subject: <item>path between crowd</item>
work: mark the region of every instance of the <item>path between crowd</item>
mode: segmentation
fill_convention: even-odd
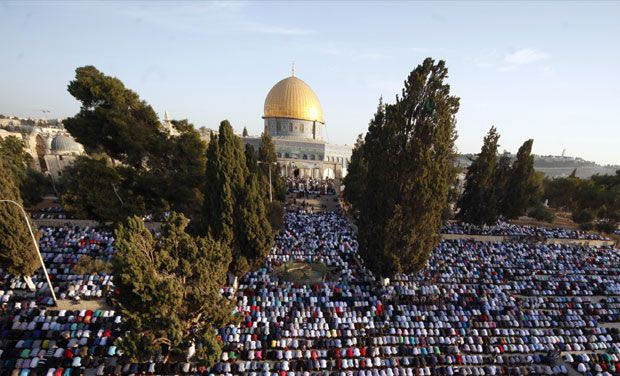
[[[114,310],[106,303],[104,299],[90,300],[81,300],[77,302],[67,299],[59,299],[57,302],[57,306],[52,306],[48,308],[51,310],[90,310],[94,311],[99,310]]]

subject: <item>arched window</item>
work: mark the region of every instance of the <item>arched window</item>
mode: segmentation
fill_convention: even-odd
[[[290,158],[290,157],[289,153],[285,153],[285,158]]]
[[[300,124],[300,132],[303,133],[304,133],[304,124]]]
[[[310,155],[310,160],[315,160],[315,155],[313,154]]]
[[[279,158],[283,157],[282,156],[282,155],[279,151],[277,154],[278,159]]]
[[[292,132],[293,131],[293,127],[292,123],[289,123],[289,132]]]
[[[307,160],[308,158],[309,157],[305,154],[304,153],[302,159]]]

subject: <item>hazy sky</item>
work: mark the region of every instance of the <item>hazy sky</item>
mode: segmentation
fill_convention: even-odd
[[[291,61],[295,61],[297,76],[307,82],[317,94],[323,107],[330,142],[352,144],[357,134],[364,132],[382,94],[386,102],[392,102],[408,73],[427,56],[446,60],[452,92],[461,97],[461,108],[458,114],[459,152],[478,152],[486,131],[494,124],[501,134],[500,148],[514,152],[525,139],[534,137],[534,153],[559,155],[565,147],[568,155],[579,156],[602,163],[620,163],[620,2],[583,3],[575,2],[530,3],[517,1],[464,3],[382,2],[220,2],[150,3],[0,1],[0,113],[22,116],[43,117],[42,109],[50,109],[50,117],[68,117],[78,112],[78,103],[65,91],[76,67],[89,64],[119,78],[155,108],[161,117],[166,109],[173,118],[187,118],[197,126],[216,128],[220,121],[228,118],[239,132],[246,125],[251,134],[260,134],[264,99],[271,86],[290,74]]]

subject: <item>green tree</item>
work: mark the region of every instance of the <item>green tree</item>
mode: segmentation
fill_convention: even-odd
[[[504,152],[499,159],[495,170],[494,179],[495,191],[498,214],[502,214],[504,205],[505,207],[506,192],[511,172],[511,166],[512,164],[510,155],[508,152]]]
[[[244,137],[248,137],[248,132],[246,127],[244,127],[243,130],[242,136]]]
[[[397,96],[395,104],[380,106],[370,123],[363,148],[368,167],[365,187],[359,209],[359,232],[360,254],[369,268],[378,274],[386,276],[396,273],[413,273],[424,267],[432,251],[438,243],[442,212],[447,205],[448,193],[454,178],[454,142],[456,138],[455,117],[459,107],[459,98],[450,95],[450,88],[444,81],[447,77],[447,69],[444,62],[428,58],[408,76],[401,96]]]
[[[9,136],[4,138],[0,138],[0,160],[5,161],[13,174],[18,184],[26,173],[27,169],[32,166],[33,158],[26,150],[24,141],[14,136]]]
[[[28,207],[32,207],[38,204],[46,193],[50,191],[50,187],[49,180],[41,173],[31,168],[28,168],[20,183],[20,191],[24,204]]]
[[[535,173],[533,163],[534,159],[531,153],[533,142],[532,138],[525,142],[519,149],[516,159],[511,168],[507,184],[505,188],[505,195],[502,210],[502,214],[509,218],[516,218],[525,214],[528,208],[536,203],[539,198],[536,194],[539,186]]]
[[[277,156],[274,143],[271,137],[268,133],[264,132],[261,136],[258,152],[258,160],[263,162],[259,167],[262,177],[262,185],[267,188],[263,191],[266,198],[268,198],[269,192],[269,168],[271,168],[272,180],[273,198],[284,202],[286,195],[286,188],[284,179],[281,175],[281,167],[277,162]]]
[[[129,218],[125,224],[119,226],[115,233],[117,252],[113,260],[114,282],[119,291],[118,300],[128,331],[120,340],[120,346],[133,361],[145,361],[157,354],[162,345],[168,345],[175,351],[185,351],[193,344],[197,346],[196,360],[199,364],[211,366],[219,359],[221,352],[216,330],[234,321],[233,306],[218,290],[225,283],[227,267],[231,260],[231,251],[227,246],[207,237],[193,237],[187,234],[186,229],[189,221],[181,214],[173,213],[161,228],[161,236],[155,237],[145,226],[141,219],[135,217]]]
[[[348,166],[347,174],[343,181],[345,188],[343,195],[345,200],[354,210],[353,216],[357,219],[358,213],[357,208],[361,208],[363,197],[363,193],[366,189],[367,163],[363,155],[364,149],[364,139],[361,133],[357,138],[356,142],[352,151],[351,161]],[[379,107],[382,108],[382,103],[380,99]]]
[[[103,221],[121,221],[131,214],[145,215],[144,201],[124,185],[133,179],[125,179],[122,173],[128,174],[132,170],[115,168],[104,159],[96,159],[85,156],[80,156],[75,161],[73,165],[65,169],[59,185],[62,191],[61,200],[64,208],[70,213],[79,218],[85,218]]]
[[[144,172],[137,170],[138,187],[142,188],[140,193],[146,200],[146,204],[150,212],[157,212],[159,208],[183,213],[192,220],[197,218],[200,214],[204,198],[203,194],[205,181],[206,153],[207,146],[191,123],[186,120],[172,120],[173,125],[179,134],[162,139],[162,145],[158,146],[158,150],[154,150],[148,170]]]
[[[458,217],[460,220],[478,225],[496,223],[498,216],[498,197],[494,180],[496,172],[498,142],[500,137],[495,127],[491,127],[488,133],[484,138],[482,147],[480,152],[470,166],[467,171],[464,191],[458,203],[459,210]]]
[[[9,136],[0,140],[0,159],[6,162],[10,169],[14,177],[14,181],[17,185],[24,203],[28,207],[33,206],[37,204],[49,189],[49,183],[45,176],[33,168],[34,159],[26,150],[26,145],[24,141],[14,136]]]
[[[103,159],[109,160],[109,166],[119,178],[115,186],[125,188],[123,198],[127,203],[122,211],[111,212],[111,208],[98,207],[90,208],[78,208],[79,202],[75,201],[71,204],[76,213],[106,212],[117,218],[130,214],[141,215],[145,212],[156,214],[170,210],[180,211],[198,222],[204,198],[203,194],[205,181],[206,147],[199,134],[187,120],[170,121],[179,134],[173,136],[164,128],[153,109],[134,92],[126,88],[120,80],[106,75],[91,66],[76,68],[76,77],[68,86],[69,91],[81,104],[80,112],[74,116],[65,120],[65,126],[74,138],[84,146],[91,156],[98,155]],[[73,187],[88,187],[87,183],[75,183]],[[81,191],[82,195],[89,195],[87,191]]]
[[[255,150],[253,146],[249,144],[245,144],[245,150],[244,154],[245,154],[246,165],[250,174],[255,174],[259,172],[259,168],[257,162],[257,158]]]
[[[154,110],[133,91],[126,88],[118,78],[105,75],[93,66],[77,67],[75,80],[71,81],[68,86],[68,92],[81,103],[80,113],[63,121],[65,127],[75,139],[79,143],[83,145],[88,152],[101,152],[105,153],[115,160],[138,169],[147,168],[152,151],[166,138],[166,133],[160,123]]]
[[[238,276],[242,276],[251,270],[256,270],[264,263],[273,243],[273,235],[272,230],[267,214],[263,198],[259,191],[258,174],[251,174],[247,177],[245,186],[242,194],[237,197],[235,219],[236,228],[235,229],[234,258],[232,272]],[[245,265],[249,265],[249,269],[245,269]]]
[[[271,226],[274,233],[278,233],[284,229],[284,208],[281,202],[277,201],[274,201],[267,204],[267,215]]]
[[[8,202],[0,202],[0,266],[11,274],[28,277],[34,274],[40,265],[26,222],[20,209],[13,204]],[[22,202],[19,191],[15,182],[13,173],[7,165],[6,161],[0,159],[0,200],[13,200],[22,206]]]
[[[234,134],[232,127],[228,121],[223,121],[220,125],[217,137],[212,137],[208,148],[206,172],[205,196],[203,211],[205,231],[224,243],[229,245],[233,245],[234,235],[234,215],[236,199],[242,191],[248,171],[245,160],[245,154],[240,142]]]
[[[233,254],[232,272],[239,276],[260,265],[269,251],[273,240],[273,234],[267,218],[264,199],[258,187],[258,175],[250,173],[246,160],[245,151],[242,145],[240,138],[234,135],[232,127],[228,121],[223,121],[220,125],[218,136],[212,139],[209,146],[207,160],[207,177],[205,187],[205,204],[203,208],[203,224],[204,232],[210,234],[216,239],[231,247]]]

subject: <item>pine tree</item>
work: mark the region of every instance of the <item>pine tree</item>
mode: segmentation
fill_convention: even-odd
[[[397,97],[395,104],[380,106],[369,126],[363,148],[368,167],[366,183],[359,210],[359,231],[360,253],[367,267],[381,275],[387,276],[396,273],[412,273],[422,269],[439,240],[442,212],[447,204],[448,193],[454,177],[453,169],[456,114],[459,106],[459,98],[450,95],[450,88],[444,81],[448,74],[443,61],[436,63],[428,57],[407,78],[401,97]]]
[[[467,171],[464,191],[458,203],[459,210],[458,217],[460,220],[478,225],[485,224],[492,224],[496,222],[498,217],[498,210],[497,195],[495,191],[494,179],[497,162],[497,152],[499,136],[495,127],[491,127],[488,133],[484,138],[483,145],[480,152]]]
[[[533,204],[536,200],[537,184],[533,163],[534,159],[531,153],[533,142],[532,138],[525,142],[519,149],[516,159],[511,168],[506,188],[502,214],[509,218],[516,218],[525,214],[529,206]]]
[[[7,270],[10,274],[23,276],[27,277],[33,275],[40,266],[40,262],[36,253],[26,222],[20,209],[13,204],[8,202],[0,202],[0,267]],[[4,160],[0,160],[0,200],[12,200],[23,206],[19,191],[14,180],[14,176]]]
[[[242,136],[244,137],[248,137],[248,132],[246,127],[244,127],[243,130]]]
[[[185,351],[194,343],[197,349],[195,360],[201,365],[212,366],[220,357],[221,349],[216,330],[234,321],[233,306],[218,290],[225,283],[228,266],[231,261],[231,251],[227,246],[208,237],[195,238],[185,233],[189,221],[184,216],[173,212],[161,228],[161,236],[156,237],[147,228],[139,217],[131,217],[117,229],[115,235],[117,252],[113,261],[115,287],[119,290],[118,301],[128,332],[120,339],[120,346],[133,361],[140,362],[150,359],[158,353],[163,345],[170,346],[171,350]]]
[[[68,92],[81,103],[80,111],[74,116],[64,120],[65,127],[77,141],[83,145],[90,156],[97,154],[111,162],[109,166],[120,179],[115,186],[123,193],[122,197],[126,204],[121,211],[112,214],[116,218],[125,218],[128,211],[134,215],[142,215],[146,212],[156,214],[170,210],[181,211],[194,220],[198,219],[202,204],[205,179],[206,146],[193,126],[185,120],[171,122],[178,135],[171,135],[159,120],[153,109],[134,92],[126,87],[119,79],[104,74],[91,65],[76,68],[76,77],[68,84]],[[111,212],[110,207],[97,207],[102,201],[78,200],[66,205],[75,209],[73,215],[92,211]],[[92,183],[75,183],[74,187],[85,187]],[[90,192],[82,190],[81,195],[89,196]]]

